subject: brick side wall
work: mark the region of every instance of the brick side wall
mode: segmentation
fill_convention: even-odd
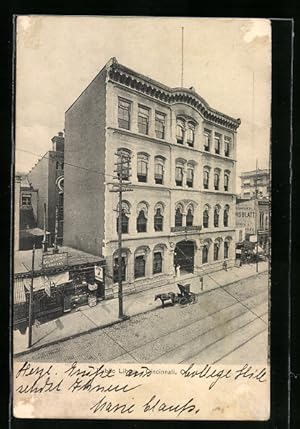
[[[104,174],[100,174],[105,171],[105,121],[106,109],[105,105],[106,89],[106,69],[103,69],[79,97],[65,114],[65,137],[64,200],[64,244],[97,255],[102,254],[102,242],[104,238]]]

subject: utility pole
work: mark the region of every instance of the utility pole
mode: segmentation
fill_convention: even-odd
[[[35,244],[33,245],[32,254],[32,261],[31,276],[31,280],[29,294],[29,319],[28,323],[29,327],[28,344],[29,349],[32,345],[32,334],[33,314],[33,289],[34,275],[34,271],[35,251]]]
[[[119,193],[118,200],[118,206],[117,210],[118,218],[118,290],[119,312],[119,319],[123,319],[128,318],[124,315],[123,306],[123,294],[122,273],[123,269],[122,258],[122,204],[123,192],[131,191],[133,190],[130,186],[131,184],[128,180],[131,175],[130,172],[130,156],[126,153],[120,151],[116,153],[118,160],[115,164],[117,170],[113,170],[118,174],[114,178],[118,180],[118,183],[112,185],[114,189],[110,191]]]
[[[57,205],[56,204],[55,213],[55,229],[54,242],[54,246],[53,253],[58,253],[58,247],[57,243],[58,239],[58,219],[59,209]]]
[[[42,249],[43,253],[47,252],[47,242],[46,225],[46,203],[44,203],[44,232],[42,244]]]
[[[255,185],[255,201],[256,215],[255,220],[256,240],[256,272],[258,272],[258,217],[259,213],[258,194],[257,182],[258,170],[258,162],[256,158],[256,166]]]
[[[183,82],[184,64],[184,27],[182,27],[181,30],[182,30],[181,39],[181,57],[181,87],[183,87]]]

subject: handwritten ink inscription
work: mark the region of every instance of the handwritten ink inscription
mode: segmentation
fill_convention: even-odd
[[[101,415],[130,415],[136,412],[150,418],[154,415],[164,415],[177,417],[191,415],[195,416],[200,412],[201,394],[203,395],[203,388],[208,392],[217,387],[220,383],[226,383],[228,379],[235,383],[243,382],[252,383],[262,383],[267,382],[267,368],[254,368],[250,365],[246,364],[238,368],[232,368],[226,367],[222,368],[207,364],[202,366],[191,364],[187,366],[178,365],[177,369],[161,370],[156,367],[152,369],[145,365],[137,366],[133,368],[115,367],[110,367],[104,364],[98,365],[80,365],[75,361],[62,371],[58,364],[47,365],[24,362],[15,374],[15,393],[23,396],[27,394],[31,395],[54,394],[53,398],[55,402],[55,393],[59,392],[68,395],[87,395],[88,401],[87,413]],[[170,377],[176,377],[176,386],[180,390],[180,378],[184,383],[189,382],[197,385],[196,395],[186,395],[183,400],[178,400],[176,395],[166,397],[166,393],[162,392],[160,387],[161,379],[160,371]]]

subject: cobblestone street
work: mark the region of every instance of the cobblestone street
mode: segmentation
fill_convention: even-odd
[[[244,363],[248,360],[252,363],[266,363],[268,354],[268,273],[263,273],[251,278],[243,280],[221,288],[209,291],[198,297],[197,303],[181,307],[177,305],[170,307],[162,308],[143,314],[135,316],[128,320],[110,327],[102,329],[40,349],[17,359],[22,360],[56,362],[67,362],[74,361],[89,362],[160,363],[215,363],[219,362],[234,364]]]

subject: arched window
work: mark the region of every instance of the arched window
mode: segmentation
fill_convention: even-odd
[[[214,245],[214,261],[217,261],[219,258],[219,242],[215,242]]]
[[[228,240],[224,241],[224,259],[228,259],[229,255],[229,244],[230,244]]]
[[[162,211],[161,207],[157,207],[155,212],[154,219],[154,230],[157,231],[163,231],[163,218]]]
[[[192,226],[193,224],[193,211],[192,207],[189,207],[187,212],[186,221],[186,225],[188,226]]]
[[[229,221],[229,207],[227,204],[224,208],[224,215],[223,219],[224,223],[224,227],[228,227]]]
[[[187,133],[187,144],[191,147],[195,146],[194,145],[195,133],[195,125],[193,123],[189,122],[188,124]]]
[[[137,220],[137,232],[146,232],[147,230],[147,219],[145,215],[144,210],[141,210],[138,215]]]
[[[146,255],[138,255],[136,256],[135,257],[135,267],[134,265],[135,271],[135,278],[145,277]]]
[[[209,189],[209,175],[210,171],[209,167],[204,167],[203,172],[203,185],[204,189]]]
[[[155,159],[155,183],[158,184],[163,184],[164,174],[164,168],[165,158],[164,158],[160,156],[156,156]]]
[[[175,178],[176,186],[182,186],[183,184],[183,166],[181,165],[176,165]]]
[[[264,213],[260,213],[260,218],[259,227],[260,229],[264,229]]]
[[[138,181],[141,182],[147,182],[147,178],[148,166],[149,157],[148,155],[143,153],[139,153],[137,156],[137,173]]]
[[[188,164],[186,180],[187,186],[191,188],[193,187],[194,179],[194,168],[193,166]]]
[[[217,205],[214,209],[214,227],[219,227],[219,208]]]
[[[211,141],[211,131],[206,129],[204,131],[204,151],[210,152],[208,151],[210,151]]]
[[[224,191],[227,191],[225,192],[229,191],[229,172],[227,171],[225,172],[224,173]]]
[[[181,207],[177,207],[176,209],[175,216],[175,226],[182,226],[183,220],[182,208]]]
[[[205,207],[203,213],[203,226],[204,228],[208,228],[209,226],[209,208],[207,207]]]
[[[204,246],[202,248],[202,263],[204,264],[208,262],[209,245],[208,244],[204,244]]]
[[[128,233],[129,218],[130,210],[129,205],[127,202],[123,201],[122,204],[121,216],[122,230],[121,228],[122,233]],[[119,229],[119,216],[117,216],[116,223],[116,230],[118,233]]]
[[[131,150],[124,148],[119,148],[117,151],[117,158],[118,156],[117,163],[117,174],[120,179],[121,174],[122,176],[122,180],[128,180],[130,175]]]
[[[177,143],[182,144],[183,144],[184,140],[185,125],[184,121],[178,118],[177,120],[176,127],[176,139]]]
[[[220,180],[220,171],[219,169],[215,169],[214,172],[214,188],[215,190],[219,190]]]
[[[153,274],[163,273],[162,272],[162,265],[163,259],[161,251],[160,251],[155,252],[154,250],[153,259]]]

